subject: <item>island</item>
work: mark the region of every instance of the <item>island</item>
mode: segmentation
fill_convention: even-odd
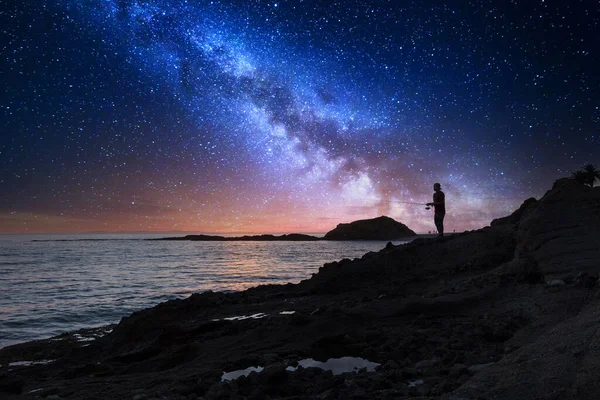
[[[382,216],[377,218],[371,219],[360,220],[345,224],[340,224],[334,229],[326,233],[324,240],[394,240],[416,236],[417,234],[405,225],[387,216]]]
[[[170,237],[160,238],[144,239],[147,240],[186,241],[316,241],[321,239],[317,237],[304,234],[293,233],[291,234],[286,234],[278,236],[268,234],[262,235],[255,235],[249,236],[247,235],[239,237],[228,237],[213,235],[188,235],[181,237]]]
[[[176,240],[189,241],[305,241],[328,240],[396,240],[416,236],[417,234],[405,225],[387,216],[382,216],[377,218],[360,220],[349,223],[344,223],[340,224],[334,229],[326,233],[323,238],[299,233],[285,234],[280,236],[270,235],[259,235],[235,237],[228,237],[212,235],[188,235],[181,237],[171,237],[147,239],[145,240],[165,240],[172,241]]]

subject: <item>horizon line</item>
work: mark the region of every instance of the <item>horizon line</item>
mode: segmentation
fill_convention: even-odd
[[[242,231],[230,232],[209,232],[187,231],[87,231],[85,232],[0,232],[0,235],[61,235],[112,234],[176,234],[217,236],[230,235],[250,235],[254,236],[265,235],[289,235],[293,234],[316,235],[324,235],[328,232],[246,232]],[[429,232],[414,232],[418,235],[422,235],[435,234]],[[448,232],[457,234],[465,232],[469,230],[462,230],[464,231]]]

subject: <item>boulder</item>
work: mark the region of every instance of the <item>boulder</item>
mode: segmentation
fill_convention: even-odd
[[[360,220],[349,223],[338,224],[336,228],[328,232],[323,238],[327,240],[393,240],[407,237],[416,236],[416,233],[403,224],[385,216],[372,219]]]
[[[598,262],[600,258],[600,187],[591,188],[580,184],[573,180],[565,178],[557,181],[552,190],[548,191],[537,203],[530,207],[519,223],[517,238],[516,256],[520,258],[530,257],[537,263],[545,275],[577,274],[581,272],[599,272],[600,266]]]
[[[519,223],[521,219],[538,201],[534,198],[529,198],[523,202],[521,206],[514,212],[510,215],[505,217],[499,218],[492,220],[490,225],[493,227],[503,225],[514,225]]]

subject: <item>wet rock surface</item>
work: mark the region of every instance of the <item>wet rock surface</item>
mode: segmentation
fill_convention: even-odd
[[[600,270],[599,238],[600,188],[586,188],[568,181],[560,181],[538,202],[530,202],[518,215],[483,229],[434,240],[418,239],[404,246],[389,246],[358,259],[327,263],[311,278],[297,284],[263,286],[229,294],[208,292],[160,304],[125,317],[115,326],[68,333],[57,337],[0,349],[0,398],[105,399],[353,399],[428,398],[459,399],[498,398],[596,399],[600,389],[597,373],[600,362],[600,294],[597,283]],[[302,359],[324,360],[343,357],[357,357],[379,364],[376,368],[336,374],[329,370],[299,365]],[[233,380],[222,380],[223,373],[251,367],[263,368]]]

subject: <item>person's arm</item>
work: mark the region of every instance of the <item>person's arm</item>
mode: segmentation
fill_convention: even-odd
[[[445,205],[445,203],[444,196],[440,194],[440,195],[437,196],[438,198],[436,202],[436,196],[434,193],[433,199],[434,201],[425,205],[430,206],[436,206]]]

